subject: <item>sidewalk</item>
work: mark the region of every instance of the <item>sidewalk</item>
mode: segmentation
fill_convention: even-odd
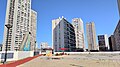
[[[16,61],[6,64],[4,64],[0,65],[0,67],[15,67],[19,65],[29,61],[42,55],[36,55],[38,56],[30,57],[20,60]]]

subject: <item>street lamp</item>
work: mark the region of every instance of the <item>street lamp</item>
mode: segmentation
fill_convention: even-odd
[[[36,42],[38,41],[35,41],[34,51],[36,51]]]
[[[8,24],[4,25],[7,27],[7,35],[6,46],[4,59],[3,65],[6,61],[7,57],[7,53],[8,41],[9,31],[11,27],[12,29],[12,25]]]
[[[42,53],[42,43],[41,45],[41,55]]]

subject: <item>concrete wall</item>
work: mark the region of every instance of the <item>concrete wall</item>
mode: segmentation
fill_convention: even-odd
[[[14,57],[18,57],[16,58],[17,60],[22,59],[28,57],[33,57],[34,53],[33,51],[18,51],[20,52],[16,51],[18,52],[14,52]]]
[[[34,55],[34,51],[8,51],[7,54],[8,54],[7,57],[7,61],[13,61],[23,59],[29,57],[33,57]],[[5,51],[1,51],[0,54],[0,61],[4,60],[4,55]]]
[[[105,54],[103,55],[112,54],[116,54],[120,55],[120,51],[115,51],[117,52],[63,52],[71,55],[72,55],[85,54]],[[54,54],[59,53],[63,53],[61,52],[54,52]]]

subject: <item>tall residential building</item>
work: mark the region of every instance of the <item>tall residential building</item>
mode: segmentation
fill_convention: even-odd
[[[116,50],[120,50],[120,19],[119,21],[114,32],[115,43],[116,49]]]
[[[81,18],[75,18],[73,19],[72,20],[72,25],[73,25],[75,30],[76,44],[76,48],[83,50],[85,49],[84,38],[84,33],[83,22]]]
[[[31,22],[30,29],[31,35],[30,33],[31,37],[30,39],[31,43],[31,50],[35,50],[36,44],[36,36],[37,24],[36,26],[37,22],[37,12],[33,10],[31,10]]]
[[[120,0],[117,0],[118,5],[119,15],[120,17]]]
[[[110,51],[115,51],[116,49],[115,40],[114,35],[112,35],[109,37],[109,41]]]
[[[86,24],[86,28],[87,38],[88,48],[89,52],[91,50],[97,50],[96,45],[97,45],[96,40],[96,35],[95,26],[94,22],[91,22]]]
[[[101,51],[105,51],[109,50],[109,44],[107,35],[98,35],[98,39],[99,49]]]
[[[30,29],[31,25],[31,0],[8,0],[7,3],[6,15],[5,24],[11,24],[12,26],[12,27],[9,31],[8,42],[8,46],[7,50],[11,51],[18,50],[19,50],[23,40],[25,37],[25,35],[27,32],[32,33]],[[6,41],[7,37],[6,39],[7,33],[7,29],[8,28],[4,27],[4,32],[3,45],[3,49],[2,49],[4,52],[6,45]]]
[[[120,18],[116,27],[113,35],[114,35],[115,43],[115,45],[116,49],[114,50],[120,50]],[[118,5],[119,15],[120,17],[120,0],[117,0]]]
[[[76,46],[75,35],[75,33],[73,25],[66,20],[66,19],[62,17],[63,18],[60,18],[52,20],[52,45],[55,52],[61,51],[61,48],[66,48],[68,49],[64,51],[74,51]]]

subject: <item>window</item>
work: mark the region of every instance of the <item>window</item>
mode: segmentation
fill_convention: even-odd
[[[21,0],[19,0],[18,1],[21,5]]]
[[[22,12],[22,17],[24,14],[24,12]]]
[[[28,19],[30,15],[30,14],[29,12],[28,15]]]
[[[26,13],[24,13],[25,18],[26,17]]]
[[[23,22],[23,17],[21,17],[21,22]]]

